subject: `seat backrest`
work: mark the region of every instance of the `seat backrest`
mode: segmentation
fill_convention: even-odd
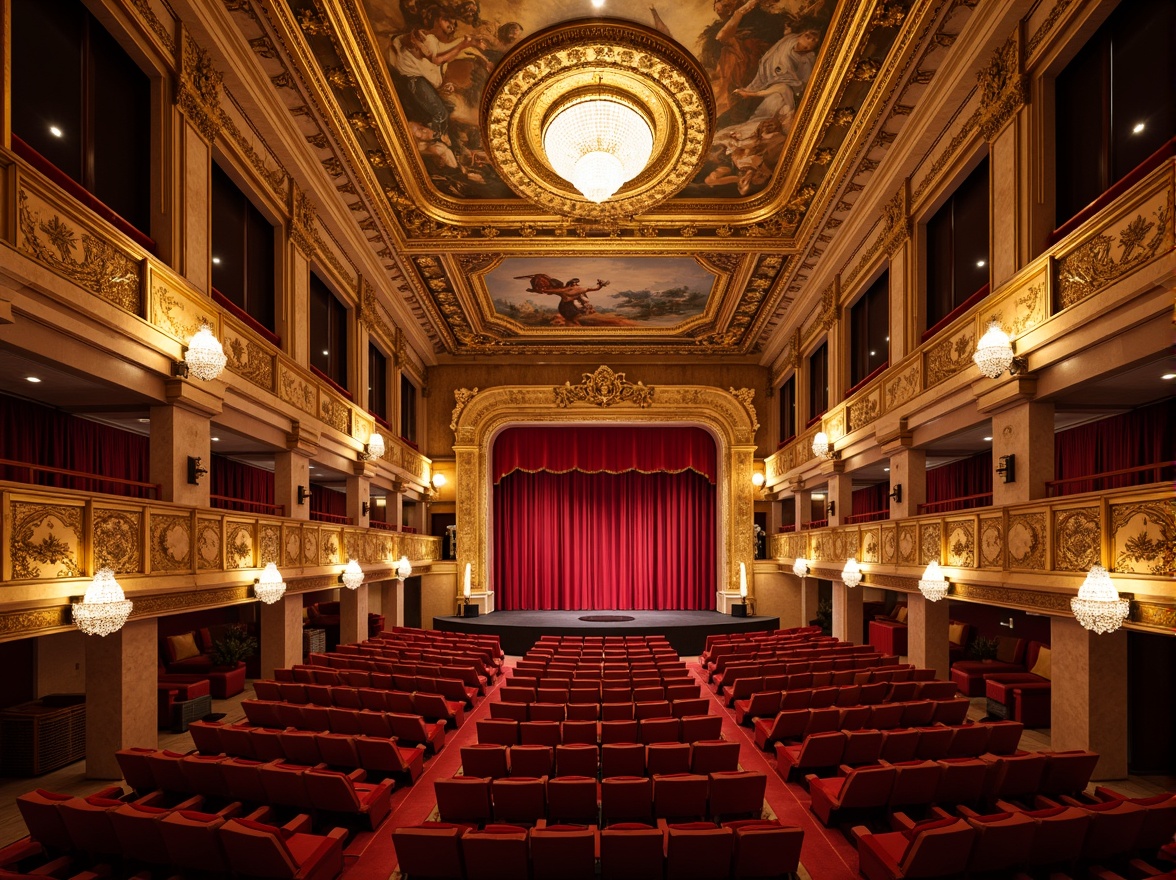
[[[728,877],[731,867],[734,834],[731,829],[715,827],[712,823],[691,823],[682,825],[670,825],[667,832],[666,851],[666,880],[683,880],[687,878],[708,877],[715,878]]]
[[[1086,750],[1070,750],[1061,752],[1048,752],[1045,770],[1040,783],[1039,792],[1046,795],[1078,794],[1086,788],[1099,758],[1099,753]]]
[[[268,763],[260,766],[258,772],[267,796],[268,803],[292,807],[299,809],[313,809],[314,804],[307,790],[303,776],[306,770],[305,765],[287,765],[279,763]]]
[[[604,778],[616,776],[644,776],[646,769],[646,746],[634,743],[605,743],[600,749],[601,774]]]
[[[28,830],[34,840],[48,848],[64,851],[69,851],[75,849],[72,837],[63,820],[59,805],[72,799],[75,796],[38,789],[17,797],[17,806]]]
[[[795,874],[799,866],[800,852],[804,833],[801,828],[782,826],[774,821],[751,820],[743,822],[729,823],[735,832],[733,864],[731,875],[732,879],[771,877]]]
[[[439,813],[442,821],[483,823],[492,820],[490,782],[488,778],[466,776],[435,780],[434,787]]]
[[[1018,749],[1024,726],[1022,722],[1016,721],[999,721],[984,724],[990,733],[986,747],[987,752],[998,755],[1010,755]]]
[[[479,743],[460,747],[463,775],[480,777],[499,778],[509,775],[507,747],[496,743]]]
[[[490,824],[479,830],[468,831],[461,837],[461,847],[466,867],[466,880],[495,880],[502,877],[513,877],[526,878],[528,874],[528,833],[526,828],[503,824]]]
[[[1021,813],[998,813],[991,815],[967,818],[968,822],[976,832],[976,840],[968,865],[969,872],[976,874],[1008,869],[1026,862],[1029,857],[1038,825],[1031,817]]]
[[[852,765],[876,763],[880,755],[884,735],[882,731],[876,729],[846,730],[844,749],[840,759],[841,763]]]
[[[1088,805],[1084,808],[1091,818],[1083,845],[1082,858],[1092,861],[1104,860],[1128,853],[1134,845],[1147,813],[1144,808],[1128,800]]]
[[[616,776],[603,779],[600,788],[601,815],[603,823],[607,825],[616,822],[648,821],[651,816],[652,806],[652,781],[645,777]]]
[[[853,769],[844,780],[839,796],[839,807],[844,808],[864,808],[879,807],[887,804],[897,771],[891,766],[868,766]]]
[[[654,776],[653,781],[653,809],[655,818],[663,818],[668,820],[702,818],[707,815],[709,788],[709,778],[698,774],[678,773]]]
[[[500,822],[517,822],[531,825],[546,816],[546,777],[531,777],[513,776],[505,778],[495,779],[491,781],[491,792],[495,821]]]
[[[600,751],[597,746],[589,744],[565,744],[558,745],[554,751],[555,763],[555,774],[561,776],[596,776],[599,770],[600,760]],[[635,775],[630,772],[622,775]]]
[[[734,816],[748,815],[756,818],[762,813],[767,780],[767,775],[761,771],[737,771],[709,773],[709,798],[708,815],[715,819]]]
[[[710,739],[706,740],[697,740],[692,743],[691,762],[690,772],[704,775],[714,772],[730,771],[737,769],[739,757],[739,744],[734,741]]]
[[[595,832],[584,825],[567,825],[555,824],[542,829],[533,829],[530,834],[532,880],[595,880]]]
[[[661,830],[639,823],[620,823],[617,827],[604,829],[600,834],[601,880],[614,880],[619,877],[662,877],[664,870],[663,835]]]
[[[220,829],[219,838],[235,871],[250,877],[293,878],[299,874],[299,865],[284,840],[279,828],[248,820],[228,820]]]
[[[1030,865],[1042,865],[1073,861],[1079,858],[1091,819],[1089,812],[1079,808],[1061,806],[1030,812],[1037,825],[1029,860]]]
[[[982,799],[990,766],[978,758],[965,758],[942,758],[936,762],[943,768],[938,783],[934,801],[940,804],[976,804]]]
[[[896,773],[888,804],[892,809],[900,806],[929,804],[933,802],[943,770],[942,766],[934,761],[921,761],[915,760],[894,765]]]
[[[923,760],[934,760],[947,757],[955,734],[955,729],[951,727],[940,726],[936,727],[925,727],[919,728],[919,739],[916,751],[916,757]]]
[[[161,818],[159,828],[171,863],[195,871],[205,871],[222,875],[228,872],[229,868],[224,849],[217,831],[225,822],[224,817],[183,810],[176,810]]]
[[[916,832],[901,862],[902,877],[925,877],[948,876],[962,873],[967,865],[975,834],[974,829],[961,819],[949,824]]]
[[[581,822],[596,825],[598,817],[597,784],[593,777],[583,776],[563,776],[547,780],[547,802],[549,814],[552,821],[562,821]]]

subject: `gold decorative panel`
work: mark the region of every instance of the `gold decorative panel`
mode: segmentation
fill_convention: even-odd
[[[905,564],[915,564],[917,560],[918,542],[916,525],[912,523],[900,523],[898,527],[897,550],[897,562]]]
[[[150,521],[151,551],[151,565],[154,572],[190,571],[193,567],[192,554],[191,518],[187,516],[166,514],[152,510]]]
[[[311,565],[316,565],[320,564],[320,532],[317,527],[309,526],[302,527],[302,540],[303,558],[304,564]]]
[[[281,553],[281,536],[282,526],[276,523],[263,523],[259,525],[258,552],[257,565],[261,567],[270,562],[277,564],[283,564]]]
[[[301,527],[297,525],[283,525],[282,556],[282,564],[286,566],[300,566],[303,562],[303,536]]]
[[[142,536],[143,513],[139,510],[107,509],[95,506],[93,514],[93,533],[95,568],[109,567],[117,574],[139,573],[143,571],[143,557]]]
[[[939,522],[927,522],[919,524],[919,533],[920,551],[918,563],[924,565],[932,561],[941,561],[942,527]]]
[[[1100,561],[1101,538],[1102,534],[1101,508],[1098,504],[1079,508],[1056,509],[1052,511],[1053,518],[1054,566],[1056,570],[1085,572]]]
[[[84,548],[82,527],[83,509],[80,505],[54,504],[14,501],[11,504],[11,550],[12,578],[16,580],[76,577],[83,575]]]
[[[226,526],[227,539],[225,557],[226,569],[239,569],[259,567],[255,557],[255,550],[256,542],[253,522],[246,523],[233,521],[229,521]]]
[[[884,525],[881,529],[882,557],[881,562],[888,564],[893,564],[897,562],[898,558],[898,531],[897,526],[893,525],[888,526]]]
[[[1020,569],[1043,570],[1046,565],[1046,517],[1044,512],[1011,514],[1008,521],[1007,556],[1009,568]]]
[[[1176,502],[1154,500],[1122,504],[1112,504],[1111,509],[1112,553],[1112,567],[1114,571],[1167,576],[1176,576]]]
[[[159,330],[186,344],[199,329],[202,323],[208,324],[217,338],[221,336],[219,312],[210,301],[187,295],[193,289],[183,281],[174,280],[166,273],[152,266],[148,276],[150,296],[149,305],[149,321]]]
[[[881,403],[882,389],[880,385],[875,385],[872,389],[862,396],[854,398],[848,405],[848,430],[852,432],[864,427],[876,419],[881,412]]]
[[[861,530],[860,562],[875,563],[881,562],[881,546],[880,529],[876,527],[868,527]]]
[[[275,390],[274,383],[276,357],[266,346],[254,340],[234,327],[228,320],[222,325],[223,345],[227,360],[227,369],[258,387],[271,393]]]
[[[891,409],[909,400],[921,391],[921,361],[916,358],[894,376],[887,375],[884,381],[885,393],[885,402],[887,410]]]
[[[221,520],[214,518],[198,517],[196,531],[196,558],[198,570],[214,570],[224,568],[223,524]]]
[[[279,381],[278,394],[282,400],[313,416],[319,416],[316,410],[317,394],[315,386],[309,381],[289,367],[283,362],[279,362]]]
[[[842,546],[838,547],[835,541],[835,547],[847,558],[851,556],[858,558],[861,562],[859,545],[860,541],[860,536],[856,528],[848,531],[839,533],[839,536],[843,538]]]
[[[991,304],[986,302],[978,316],[983,331],[992,320],[997,320],[1002,328],[1014,339],[1043,322],[1048,315],[1048,296],[1047,292],[1048,276],[1047,265],[1042,265],[1039,270],[1031,276],[1022,280],[1010,291]]]
[[[325,424],[344,434],[351,435],[351,408],[345,403],[323,392],[320,396],[320,417]]]
[[[348,560],[342,559],[342,548],[341,533],[337,530],[327,529],[320,529],[320,554],[319,565],[342,564]]]
[[[925,384],[928,389],[973,365],[972,358],[976,343],[976,332],[974,324],[969,322],[948,335],[941,341],[935,343],[926,351]]]
[[[1004,528],[1003,517],[980,517],[980,563],[982,567],[991,568],[1003,568],[1004,558]]]
[[[955,520],[948,520],[946,524],[946,563],[951,566],[962,567],[975,567],[975,534],[976,524],[974,518]]]

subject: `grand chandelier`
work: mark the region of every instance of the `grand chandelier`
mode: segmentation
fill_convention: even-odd
[[[88,635],[106,636],[121,629],[128,619],[134,604],[127,599],[112,570],[104,567],[98,570],[86,591],[81,602],[72,604],[73,620],[78,629]]]
[[[221,343],[215,336],[207,323],[202,323],[200,328],[189,341],[184,362],[190,375],[201,380],[210,381],[219,377],[227,364],[227,359]]]
[[[947,594],[948,584],[936,560],[932,560],[927,566],[918,584],[919,590],[928,601],[935,602],[944,598]]]
[[[402,556],[399,561],[396,568],[396,575],[399,580],[403,581],[410,577],[412,573],[412,566],[410,561],[406,556]]]
[[[485,145],[500,176],[515,192],[547,211],[593,220],[631,218],[675,194],[693,178],[708,154],[716,110],[709,80],[693,54],[662,33],[634,22],[596,18],[560,23],[516,44],[496,65],[482,94],[481,117]]]
[[[1102,565],[1095,564],[1090,570],[1076,597],[1071,598],[1071,609],[1078,623],[1087,629],[1099,634],[1109,633],[1118,629],[1130,614],[1130,601],[1120,597],[1107,572]]]
[[[810,568],[808,560],[804,557],[799,557],[794,560],[793,571],[795,577],[804,578],[809,574]]]
[[[647,119],[632,106],[607,97],[594,97],[572,104],[559,111],[550,122],[543,136],[543,148],[554,171],[571,183],[590,201],[598,204],[610,198],[626,183],[639,175],[648,163],[653,151],[653,134]]]
[[[855,588],[862,582],[862,573],[859,565],[855,557],[849,557],[842,571],[842,581],[847,588]]]
[[[357,590],[359,586],[363,583],[364,577],[362,570],[356,559],[352,558],[348,562],[340,576],[340,580],[347,589],[352,590]]]
[[[273,604],[282,598],[286,591],[286,585],[275,563],[270,561],[265,566],[261,575],[255,581],[254,589],[255,597],[264,604]]]
[[[973,359],[983,375],[992,379],[997,378],[1008,369],[1011,375],[1016,375],[1026,369],[1026,363],[1024,359],[1015,356],[1010,338],[1001,327],[998,321],[994,319],[990,323],[987,330],[977,344]]]

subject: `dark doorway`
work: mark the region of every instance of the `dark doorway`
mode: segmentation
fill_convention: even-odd
[[[405,579],[403,589],[403,596],[404,626],[417,628],[421,627],[421,581],[420,576]]]

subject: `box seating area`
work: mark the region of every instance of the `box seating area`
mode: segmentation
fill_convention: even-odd
[[[845,765],[854,766],[877,763],[881,760],[893,763],[915,760],[931,760],[979,757],[986,753],[997,755],[1013,754],[1017,748],[1024,726],[1019,722],[1000,721],[988,723],[983,722],[952,727],[942,725],[884,730],[870,729],[847,731],[836,730],[809,735],[799,744],[776,743],[777,773],[786,780],[794,781],[805,772],[819,775]]]
[[[577,825],[524,826],[491,824],[477,830],[450,823],[433,823],[397,828],[392,834],[401,870],[409,876],[480,879],[509,876],[537,880],[585,880],[646,877],[670,880],[779,877],[796,873],[803,831],[771,821],[743,820],[717,826],[711,823],[684,823],[655,827],[642,823],[622,823],[603,830]]]
[[[216,876],[232,875],[298,880],[330,880],[342,871],[348,829],[331,827],[315,834],[309,814],[298,814],[280,826],[275,824],[274,811],[265,806],[245,815],[242,803],[230,803],[217,812],[205,812],[205,804],[199,796],[165,807],[158,798],[123,800],[121,788],[116,787],[85,798],[39,790],[18,797],[17,804],[31,837],[0,851],[0,865],[20,876],[63,876],[62,872],[87,865],[88,870],[74,875],[78,880],[110,876],[115,871],[129,876],[137,871],[198,872]]]

